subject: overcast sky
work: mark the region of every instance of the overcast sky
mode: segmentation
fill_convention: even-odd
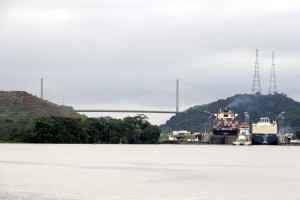
[[[180,109],[184,110],[190,106],[208,103],[237,94],[251,93],[255,60],[255,49],[259,48],[259,63],[262,94],[268,93],[273,49],[275,56],[277,87],[279,93],[284,93],[300,102],[300,0],[294,0],[185,0],[41,0],[0,0],[0,64],[1,90],[24,90],[39,96],[40,78],[45,80],[44,98],[59,104],[64,103],[78,109],[83,108],[175,110],[175,87],[176,79],[180,79]],[[151,121],[158,124],[166,121],[171,115],[149,115]]]

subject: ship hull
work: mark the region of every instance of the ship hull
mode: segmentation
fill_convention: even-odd
[[[278,139],[277,135],[273,134],[252,134],[252,143],[256,145],[277,145],[278,143]]]
[[[232,145],[233,141],[236,140],[236,136],[220,135],[212,135],[210,139],[210,143],[213,144],[223,144]]]
[[[214,129],[213,131],[213,135],[220,136],[225,136],[223,135],[228,136],[236,136],[238,135],[238,131],[237,129],[225,130],[220,130]]]

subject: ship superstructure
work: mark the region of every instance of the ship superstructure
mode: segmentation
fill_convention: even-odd
[[[233,143],[235,145],[251,145],[252,143],[251,141],[250,126],[248,123],[245,122],[239,125],[239,133],[236,139]]]

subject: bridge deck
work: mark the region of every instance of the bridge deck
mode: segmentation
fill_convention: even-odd
[[[172,111],[167,111],[151,110],[101,110],[103,109],[99,110],[86,110],[82,109],[84,110],[73,110],[76,112],[85,112],[83,113],[90,112],[110,112],[127,113],[158,113],[175,114],[180,112]]]

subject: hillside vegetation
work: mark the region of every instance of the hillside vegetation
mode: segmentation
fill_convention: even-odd
[[[0,142],[15,142],[38,143],[95,143],[116,144],[120,143],[127,144],[153,144],[157,143],[160,135],[160,131],[158,127],[150,124],[142,114],[134,117],[127,117],[122,120],[116,119],[107,120],[105,119],[83,118],[48,117],[25,118],[17,120],[4,120],[0,119]]]
[[[55,116],[75,118],[79,118],[83,117],[83,116],[69,109],[57,105],[45,100],[41,99],[23,91],[10,91],[8,92],[4,91],[0,91],[0,118],[18,119],[30,117],[43,116]]]
[[[120,143],[127,144],[157,144],[160,134],[160,129],[156,126],[149,123],[146,116],[140,115],[133,117],[127,117],[121,120],[112,118],[100,119],[88,118],[64,107],[59,106],[47,101],[43,100],[25,92],[18,91],[16,92],[0,92],[0,142],[15,142],[38,143],[95,143],[116,144]]]
[[[226,106],[235,113],[239,114],[238,118],[240,122],[244,121],[244,112],[248,112],[250,115],[250,123],[255,123],[259,121],[260,117],[269,117],[271,121],[276,120],[278,123],[279,119],[278,115],[282,112],[285,112],[284,116],[284,120],[285,128],[286,132],[300,130],[300,103],[295,101],[283,94],[265,95],[258,94],[254,95],[246,94],[239,94],[234,96],[204,105],[200,105],[189,108],[185,112],[179,113],[172,117],[163,125],[161,127],[164,132],[171,130],[187,130],[195,132],[204,131],[205,117],[209,124],[208,120],[209,115],[205,114],[204,110],[214,114]]]

